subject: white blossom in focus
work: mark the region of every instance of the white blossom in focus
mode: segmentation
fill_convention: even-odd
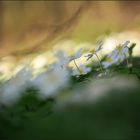
[[[110,66],[114,64],[118,64],[122,62],[123,60],[127,59],[127,58],[129,55],[129,49],[128,45],[130,42],[131,41],[127,41],[122,45],[120,45],[116,46],[115,50],[114,50],[109,54],[108,55],[106,59],[106,61],[102,62],[102,64],[104,68],[108,68]]]
[[[75,53],[76,54],[70,57],[70,61],[72,61],[81,57],[82,55],[83,49],[81,48]]]
[[[101,45],[100,43],[98,47],[91,50],[89,51],[91,52],[84,57],[87,57],[87,61],[93,57],[95,54],[96,56],[96,53],[103,49],[102,47],[102,43]]]

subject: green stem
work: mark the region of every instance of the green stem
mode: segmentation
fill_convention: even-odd
[[[98,60],[98,62],[100,66],[101,71],[103,71],[102,64],[101,66],[101,61],[97,54],[95,53],[96,56]]]
[[[132,73],[132,65],[131,67],[132,63],[132,62],[129,63],[128,59],[125,53],[124,55],[126,59],[127,67],[128,68],[130,73]]]
[[[127,66],[129,66],[129,63],[127,58],[126,57]]]
[[[125,53],[124,55],[126,60],[127,66],[129,66],[129,62],[127,57]]]
[[[82,74],[81,70],[80,69],[76,63],[75,58],[74,61],[73,59],[74,63],[80,74]]]

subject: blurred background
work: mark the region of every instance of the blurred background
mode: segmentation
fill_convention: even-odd
[[[34,72],[32,73],[40,73],[47,70],[46,65],[54,62],[54,51],[60,48],[70,53],[74,54],[77,51],[74,49],[87,48],[88,52],[91,46],[95,47],[96,41],[104,39],[103,49],[102,50],[104,56],[114,47],[119,43],[123,43],[128,40],[137,44],[134,50],[134,55],[140,57],[140,1],[59,1],[39,1],[41,0],[33,1],[5,1],[0,0],[0,88],[1,86],[1,81],[9,79],[24,67],[29,64]],[[140,79],[139,72],[140,61],[138,60],[133,69],[133,73],[128,74],[129,69],[126,67],[121,68],[117,67],[117,72],[127,76],[121,78],[117,76],[118,80],[109,79],[112,71],[113,75],[115,70],[109,71],[107,79],[103,74],[103,79],[96,80],[96,71],[93,70],[94,75],[87,75],[90,77],[81,77],[73,79],[72,83],[65,89],[61,91],[61,95],[57,98],[58,102],[52,99],[43,102],[31,95],[36,95],[36,89],[29,89],[24,93],[30,93],[15,105],[4,109],[0,102],[0,139],[3,140],[16,140],[20,139],[25,140],[29,139],[34,140],[55,139],[67,139],[69,138],[74,139],[76,138],[82,140],[88,139],[95,140],[139,140],[140,138],[140,104],[139,83],[138,79]],[[12,84],[4,87],[9,94],[6,96],[12,99],[15,96],[10,96],[14,89],[18,88],[19,82],[15,80]],[[21,75],[21,82],[25,75]],[[0,89],[0,93],[3,93],[3,89]],[[86,89],[84,85],[88,85]]]
[[[105,36],[109,36],[113,33],[121,33],[126,32],[120,37],[124,41],[127,39],[133,39],[139,41],[140,19],[140,1],[0,1],[0,66],[0,73],[2,72],[11,71],[11,67],[15,67],[15,64],[20,60],[27,59],[27,58],[31,59],[41,53],[51,49],[57,43],[62,40],[72,40],[78,42],[85,42],[96,43],[97,39]],[[62,46],[64,48],[68,45],[69,41]],[[41,64],[42,58],[37,61]],[[48,62],[52,60],[52,58],[48,58]],[[137,54],[139,50],[137,48],[136,52]],[[125,35],[125,39],[121,37]],[[113,42],[115,40],[110,40]],[[113,45],[111,43],[110,47]],[[58,44],[58,49],[60,46]],[[48,57],[50,54],[47,54]]]
[[[43,49],[47,49],[51,47],[50,43],[58,39],[63,38],[73,39],[78,41],[82,40],[83,41],[94,41],[99,36],[104,34],[108,34],[112,32],[121,32],[127,30],[140,30],[140,2],[138,1],[0,1],[0,20],[1,18],[0,25],[0,58],[9,54],[19,57],[26,54],[30,54],[39,50]]]

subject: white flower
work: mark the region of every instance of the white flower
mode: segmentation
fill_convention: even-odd
[[[31,77],[31,72],[25,69],[23,69],[17,73],[15,77],[12,78],[3,85],[1,89],[0,100],[1,103],[9,105],[10,104],[15,102],[22,96],[21,92],[23,92],[28,85],[29,80]]]
[[[43,73],[39,75],[34,79],[33,83],[40,91],[40,95],[38,95],[42,98],[46,98],[50,96],[52,96],[62,88],[66,86],[69,80],[69,76],[68,72],[66,68],[63,68],[63,69],[57,65],[53,67],[55,68],[54,69],[45,73]]]
[[[93,57],[93,54],[88,54],[84,57],[87,57],[87,61]]]
[[[99,41],[98,43],[98,47],[96,48],[96,52],[101,51],[99,50],[103,49],[102,45],[103,47],[103,41]]]
[[[128,45],[130,42],[131,41],[126,41],[123,45],[119,45],[115,47],[117,48],[111,52],[107,57],[107,60],[103,62],[102,63],[103,67],[106,68],[107,68],[112,65],[118,63],[122,62],[122,61],[128,57],[129,53],[129,49]]]
[[[60,50],[56,52],[55,55],[58,60],[57,63],[57,65],[59,65],[63,68],[65,66],[67,66],[68,62],[69,64],[70,58],[63,52],[65,51]]]
[[[81,47],[76,53],[76,54],[70,57],[70,61],[72,61],[81,57],[82,55],[83,49]]]
[[[116,63],[118,61],[114,61],[111,57],[109,57],[106,59],[107,60],[102,62],[103,68],[105,68],[105,69],[112,65]]]
[[[89,73],[91,70],[91,68],[90,67],[86,67],[86,66],[81,64],[79,67],[79,71],[78,69],[73,69],[72,74],[74,76],[79,76],[80,75]]]
[[[112,58],[116,59],[120,62],[122,62],[127,56],[128,58],[129,52],[128,44],[131,42],[129,41],[127,41],[122,45],[118,45],[114,51],[113,50]]]
[[[98,47],[91,50],[90,49],[91,54],[90,52],[87,56],[84,57],[87,57],[87,62],[91,57],[92,59],[93,55],[98,55],[96,53],[100,51],[102,48],[103,50],[102,45],[101,43]]]

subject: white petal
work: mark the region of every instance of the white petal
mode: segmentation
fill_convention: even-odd
[[[124,47],[122,51],[122,53],[126,54],[127,56],[129,53],[129,48],[128,47]]]
[[[76,58],[76,59],[81,57],[82,55],[83,48],[80,48],[77,52],[75,56]]]
[[[102,48],[103,50],[102,44],[96,48],[95,52],[97,52],[101,50]]]
[[[130,42],[131,41],[127,41],[121,46],[126,47],[127,47]]]

